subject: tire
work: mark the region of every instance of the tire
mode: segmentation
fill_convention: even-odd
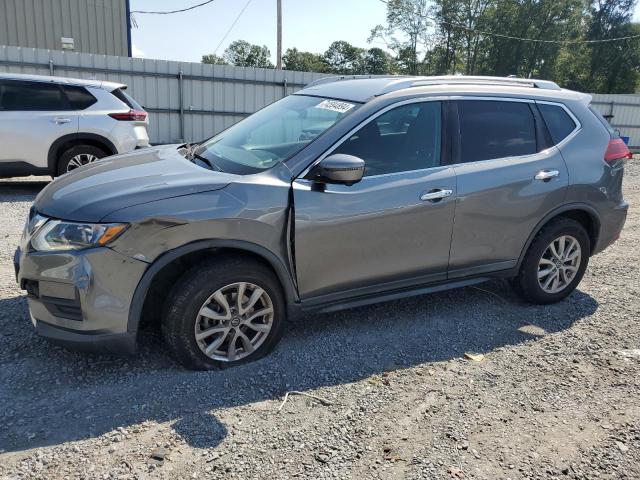
[[[56,176],[60,176],[79,167],[80,166],[108,156],[108,153],[101,149],[90,145],[77,145],[65,151],[58,160],[57,165]]]
[[[162,323],[162,334],[174,358],[186,368],[200,370],[228,367],[257,360],[271,351],[281,338],[286,320],[286,304],[278,279],[271,270],[259,262],[245,257],[219,257],[194,267],[184,274],[170,292],[165,305]],[[267,312],[270,307],[273,312],[246,324],[246,320],[256,313]],[[206,336],[208,329],[220,331],[200,339],[196,339],[196,332]],[[258,295],[261,289],[265,295],[258,296],[253,306],[249,308],[253,295]],[[220,292],[228,304],[226,310],[220,300]],[[240,305],[237,301],[240,291],[244,292]],[[243,313],[239,308],[246,308],[249,312]],[[229,347],[234,341],[234,348]]]
[[[535,304],[548,304],[557,302],[563,299],[573,292],[581,280],[587,267],[591,250],[590,239],[588,234],[584,227],[578,222],[568,218],[559,218],[545,225],[535,237],[528,249],[521,265],[518,276],[514,278],[512,283],[516,290],[525,300]],[[567,252],[557,257],[554,252],[560,253],[561,248]],[[576,265],[576,251],[580,257]],[[577,242],[577,248],[573,242]]]

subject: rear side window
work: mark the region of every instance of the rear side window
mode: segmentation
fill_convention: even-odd
[[[83,110],[87,108],[97,102],[97,100],[86,88],[78,86],[63,86],[63,89],[67,97],[71,110]]]
[[[533,113],[529,104],[524,102],[463,100],[458,102],[461,142],[461,162],[469,162],[533,154],[537,152],[536,135],[536,127]]]
[[[50,83],[5,80],[0,82],[0,110],[9,111],[53,111],[68,110],[68,105],[66,100],[59,85]]]
[[[538,104],[539,109],[550,134],[554,144],[558,144],[573,132],[577,125],[567,112],[561,107],[556,105]]]
[[[143,107],[134,99],[129,95],[122,89],[119,88],[112,91],[111,93],[124,103],[130,108],[134,110],[143,110]]]

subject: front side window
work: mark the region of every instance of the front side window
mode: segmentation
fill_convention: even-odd
[[[240,174],[256,173],[269,168],[291,157],[347,115],[356,109],[357,104],[344,101],[299,95],[291,95],[264,108],[198,146],[194,151],[195,155],[204,158],[213,165],[226,172]]]
[[[0,110],[9,111],[59,111],[68,109],[68,105],[66,100],[59,85],[51,83],[4,80],[0,82]]]
[[[403,105],[388,111],[369,122],[336,149],[333,153],[349,154],[365,160],[365,177],[377,175],[424,169],[439,165],[441,152],[441,102],[426,102]]]
[[[533,154],[537,153],[536,134],[536,126],[533,113],[529,104],[524,102],[469,100],[458,101],[458,108],[460,124],[461,162],[469,162]]]

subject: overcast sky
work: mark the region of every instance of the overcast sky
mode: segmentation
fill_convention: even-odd
[[[234,20],[246,4],[247,0],[217,0],[212,3],[188,12],[169,15],[155,15],[133,14],[137,27],[132,30],[134,56],[163,59],[199,62],[204,54],[213,53]],[[290,47],[321,53],[335,40],[344,40],[361,47],[384,46],[378,43],[368,44],[367,39],[374,25],[384,24],[386,7],[380,0],[283,0],[283,51]],[[276,35],[276,0],[252,0],[217,52],[220,56],[230,42],[240,39],[269,47],[275,63]],[[131,0],[131,10],[173,10],[197,4],[204,0]],[[640,21],[640,8],[636,8],[635,18]]]

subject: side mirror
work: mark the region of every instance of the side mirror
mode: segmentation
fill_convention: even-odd
[[[355,156],[344,154],[334,154],[326,157],[314,168],[312,178],[316,181],[322,183],[337,184],[341,184],[349,186],[359,182],[363,177],[365,169],[365,161]]]

